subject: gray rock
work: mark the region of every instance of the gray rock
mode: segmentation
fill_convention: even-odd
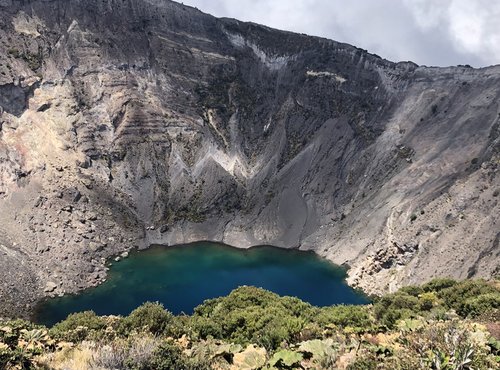
[[[58,286],[58,284],[54,282],[50,281],[46,283],[44,290],[44,292],[49,293],[55,291]]]

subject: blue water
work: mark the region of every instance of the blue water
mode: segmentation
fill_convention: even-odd
[[[201,242],[192,244],[172,247],[154,247],[144,251],[131,253],[130,257],[112,265],[109,272],[108,280],[100,286],[86,290],[80,294],[50,299],[42,303],[38,308],[35,321],[49,326],[63,319],[70,313],[88,310],[92,310],[101,315],[127,315],[138,306],[147,301],[159,301],[174,314],[184,313],[191,314],[194,308],[206,299],[227,295],[231,290],[243,285],[251,285],[264,288],[281,295],[295,296],[314,305],[321,306],[336,304],[363,304],[368,302],[366,297],[348,286],[344,280],[346,271],[312,253],[269,247],[256,247],[244,250],[209,242]]]

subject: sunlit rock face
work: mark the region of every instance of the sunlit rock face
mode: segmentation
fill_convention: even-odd
[[[374,293],[440,276],[460,278],[498,274],[499,256],[499,119],[500,66],[478,69],[463,67],[437,68],[420,67],[410,62],[392,63],[355,47],[325,39],[290,33],[229,19],[219,19],[175,2],[155,0],[44,0],[28,1],[4,0],[0,2],[0,275],[0,296],[5,314],[29,312],[31,302],[41,296],[71,292],[100,283],[106,276],[105,258],[132,248],[204,240],[220,241],[240,247],[263,244],[311,249],[337,263],[350,266],[349,282]]]

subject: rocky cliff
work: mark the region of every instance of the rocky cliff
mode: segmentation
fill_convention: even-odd
[[[349,283],[375,293],[440,276],[462,278],[498,275],[500,256],[499,207],[500,66],[477,69],[462,66],[446,68],[420,67],[410,62],[393,63],[347,44],[272,29],[230,19],[218,19],[187,6],[165,0],[0,0],[0,298],[3,314],[30,312],[32,303],[43,296],[73,292],[98,283],[106,277],[105,259],[135,247],[205,240],[219,241],[240,247],[262,244],[313,250],[338,264],[349,265]]]

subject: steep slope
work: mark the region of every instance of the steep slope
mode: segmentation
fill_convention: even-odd
[[[439,276],[465,277],[497,275],[500,258],[498,217],[499,205],[500,68],[427,68],[409,62],[393,63],[346,44],[206,15],[195,9],[169,1],[151,0],[0,0],[0,254],[0,295],[5,313],[30,309],[29,305],[43,295],[73,292],[105,279],[105,257],[154,243],[174,244],[198,240],[217,240],[240,247],[263,244],[311,249],[337,263],[350,265],[350,282],[373,293]]]

